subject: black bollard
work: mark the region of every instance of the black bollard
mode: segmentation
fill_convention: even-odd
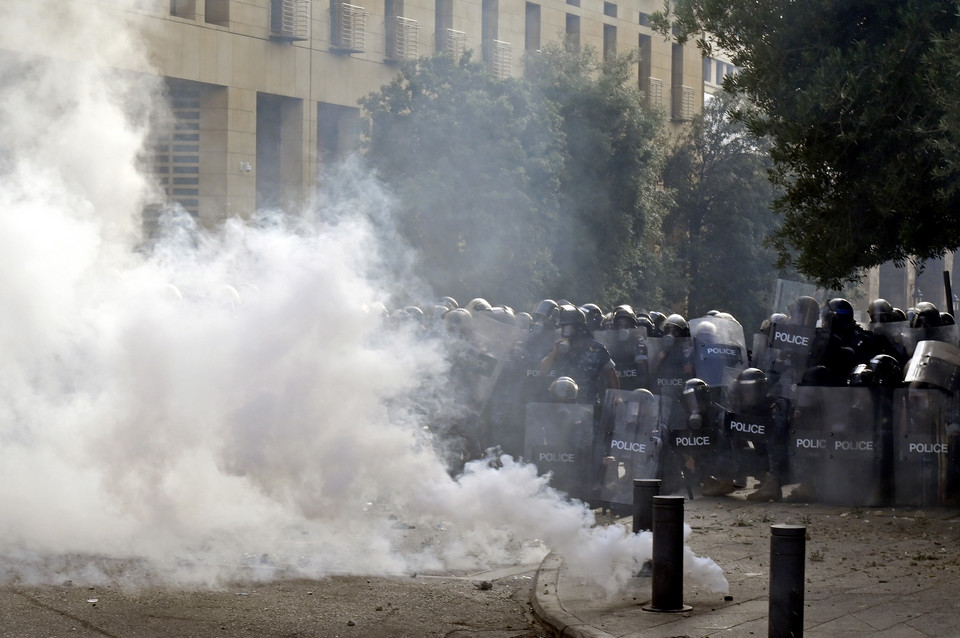
[[[803,633],[803,620],[805,565],[805,546],[806,530],[803,526],[779,524],[771,526],[771,555],[768,624],[769,638],[800,638]]]
[[[652,555],[652,596],[650,605],[644,606],[643,610],[658,612],[687,612],[693,608],[683,604],[683,508],[684,498],[680,496],[654,496],[652,524],[653,538]]]
[[[659,495],[662,483],[661,479],[633,479],[633,525],[632,530],[634,534],[644,530],[652,530],[653,508],[653,497]]]

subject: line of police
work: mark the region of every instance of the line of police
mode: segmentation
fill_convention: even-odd
[[[541,472],[552,472],[551,484],[579,499],[616,508],[632,504],[632,478],[662,478],[664,491],[722,495],[747,486],[749,476],[758,479],[747,499],[765,501],[785,498],[864,506],[949,504],[960,496],[960,400],[960,336],[951,316],[926,303],[902,312],[880,298],[869,305],[869,330],[857,324],[851,303],[838,297],[821,306],[811,297],[799,297],[786,312],[766,319],[748,349],[742,326],[728,313],[714,311],[688,322],[681,315],[638,311],[624,304],[606,313],[596,305],[544,299],[528,314],[476,298],[463,307],[447,296],[426,314],[413,306],[392,314],[392,320],[415,320],[421,329],[439,328],[454,354],[454,383],[463,411],[464,457],[475,457],[490,446],[535,463]]]

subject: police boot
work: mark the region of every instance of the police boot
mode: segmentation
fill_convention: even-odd
[[[760,487],[746,496],[746,500],[754,502],[761,502],[780,501],[782,497],[780,481],[770,473],[768,472],[762,477]]]
[[[804,503],[816,501],[816,489],[809,483],[801,483],[795,488],[788,497],[786,501],[793,503]]]
[[[728,480],[721,480],[711,476],[702,481],[701,496],[721,496],[730,494],[737,489],[733,482]]]

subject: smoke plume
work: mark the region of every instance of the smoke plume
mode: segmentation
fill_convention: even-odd
[[[623,526],[595,527],[591,511],[558,495],[533,468],[508,458],[474,462],[456,479],[450,477],[424,417],[450,405],[443,382],[448,363],[440,344],[399,329],[388,333],[370,303],[424,290],[409,274],[413,256],[398,248],[389,220],[390,197],[354,163],[324,182],[323,206],[226,221],[216,232],[198,228],[190,216],[171,207],[162,222],[162,236],[144,250],[139,211],[156,193],[137,168],[156,83],[109,71],[148,65],[120,17],[90,11],[90,4],[36,2],[19,4],[35,15],[8,16],[0,25],[0,42],[30,51],[21,34],[55,18],[46,58],[0,53],[0,307],[0,567],[1,582],[161,582],[184,586],[215,586],[235,578],[321,577],[335,572],[398,574],[431,569],[477,569],[507,560],[536,561],[549,546],[612,593],[650,556],[649,535],[631,535]],[[410,547],[406,530],[434,528],[434,543]],[[62,61],[79,51],[87,51],[83,64]],[[709,561],[701,572],[715,579],[719,570]]]

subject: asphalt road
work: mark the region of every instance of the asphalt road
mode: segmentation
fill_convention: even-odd
[[[189,591],[154,587],[127,592],[118,588],[70,585],[31,587],[6,586],[0,589],[0,635],[4,638],[46,638],[64,636],[80,638],[124,638],[131,637],[174,638],[247,637],[346,638],[357,637],[542,638],[550,634],[535,621],[529,604],[534,570],[528,566],[479,574],[460,576],[445,575],[394,577],[335,576],[316,581],[292,580],[263,583],[239,583],[219,591]]]

